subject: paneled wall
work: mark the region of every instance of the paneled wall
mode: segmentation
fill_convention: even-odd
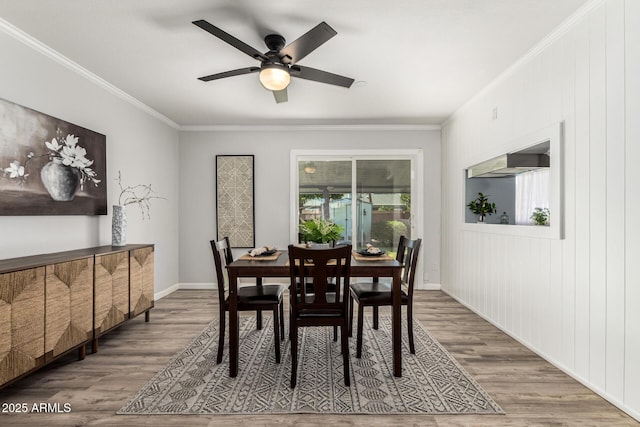
[[[443,126],[442,285],[444,290],[635,417],[640,419],[640,225],[638,218],[640,207],[640,49],[640,0],[604,0],[590,3],[580,17],[553,34],[527,58],[518,63],[461,109]],[[509,150],[511,141],[557,122],[564,122],[565,142],[563,173],[564,239],[535,238],[478,232],[463,227],[465,203],[463,169],[477,161]]]

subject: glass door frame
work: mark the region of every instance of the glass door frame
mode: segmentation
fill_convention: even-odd
[[[424,212],[423,196],[424,192],[423,169],[423,150],[419,149],[390,150],[380,149],[365,149],[363,150],[291,150],[290,157],[290,235],[289,242],[298,242],[298,230],[299,216],[298,201],[299,194],[298,161],[345,161],[350,160],[352,164],[352,200],[356,200],[357,193],[356,180],[356,160],[410,160],[411,166],[411,205],[417,209],[411,209],[411,236],[423,236]],[[357,218],[356,203],[352,203],[351,210],[351,218]],[[351,228],[351,235],[356,237],[356,221],[352,221]],[[423,277],[419,275],[415,277]]]

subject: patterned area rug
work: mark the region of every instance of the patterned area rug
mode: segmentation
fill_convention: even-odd
[[[355,358],[355,337],[350,340],[351,388],[344,385],[340,343],[332,340],[333,328],[305,328],[300,332],[299,375],[295,389],[290,389],[290,348],[288,339],[282,343],[282,364],[275,363],[271,317],[265,317],[265,326],[262,331],[255,330],[255,317],[241,317],[240,332],[240,357],[238,378],[228,377],[228,349],[222,363],[216,366],[217,336],[217,322],[213,322],[116,413],[121,414],[266,414],[273,413],[394,414],[504,414],[502,410],[480,386],[430,334],[417,321],[414,326],[416,355],[410,354],[404,324],[403,329],[403,377],[398,379],[392,375],[391,321],[389,316],[380,316],[380,330],[373,330],[367,318],[364,328],[363,354],[361,359]]]

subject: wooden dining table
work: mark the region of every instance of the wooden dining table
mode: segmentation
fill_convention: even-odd
[[[290,277],[287,251],[278,251],[278,255],[262,259],[258,258],[251,259],[245,255],[235,260],[227,266],[229,281],[229,348],[230,362],[229,373],[230,377],[236,377],[238,372],[239,332],[239,316],[237,308],[237,291],[239,278],[255,278],[258,285],[262,283],[262,278],[279,278]],[[403,266],[400,262],[387,256],[383,257],[369,257],[365,258],[354,254],[351,265],[351,277],[387,277],[392,279],[392,329],[393,371],[395,377],[402,377],[401,306],[401,277]]]

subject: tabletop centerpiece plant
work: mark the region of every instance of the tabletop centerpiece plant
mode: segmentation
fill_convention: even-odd
[[[300,224],[299,229],[301,236],[301,242],[310,242],[318,244],[326,244],[338,240],[343,237],[344,227],[329,220],[325,219],[311,219],[313,220],[308,220]]]
[[[548,208],[544,208],[536,207],[533,212],[530,218],[532,219],[535,225],[540,225],[544,226],[549,224],[550,213]]]
[[[486,195],[479,191],[477,198],[469,202],[467,206],[473,213],[479,215],[478,223],[485,223],[485,217],[494,213],[496,213],[496,204],[492,202],[489,202],[489,195]]]

